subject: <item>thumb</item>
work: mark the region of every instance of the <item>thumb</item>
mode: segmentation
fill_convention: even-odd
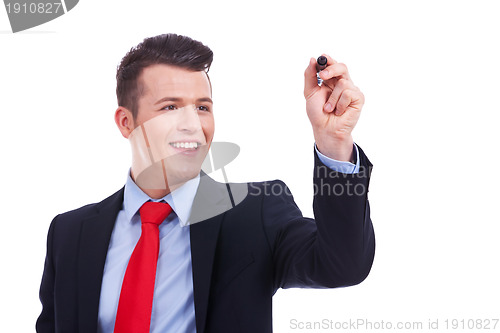
[[[319,87],[317,81],[317,77],[316,72],[317,74],[316,65],[316,60],[312,57],[309,62],[309,64],[304,73],[304,96],[307,100]]]

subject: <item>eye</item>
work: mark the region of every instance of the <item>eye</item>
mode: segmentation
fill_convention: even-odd
[[[211,110],[206,106],[200,106],[199,105],[198,110],[206,112],[208,112]]]
[[[178,108],[174,105],[168,105],[164,107],[160,110],[174,110]]]

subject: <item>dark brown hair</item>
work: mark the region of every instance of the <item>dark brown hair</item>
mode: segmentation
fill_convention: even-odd
[[[158,64],[163,64],[170,65],[194,71],[203,71],[208,72],[213,59],[213,53],[210,48],[197,41],[185,36],[170,33],[146,38],[139,44],[131,49],[123,58],[117,69],[116,77],[117,81],[116,92],[118,105],[128,108],[132,113],[134,119],[136,119],[138,112],[138,101],[141,96],[143,88],[139,79],[143,69],[151,65]]]

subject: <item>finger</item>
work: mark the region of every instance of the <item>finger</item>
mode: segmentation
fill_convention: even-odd
[[[306,99],[312,95],[319,87],[317,83],[316,68],[316,60],[312,57],[309,62],[309,64],[304,73],[304,95]]]
[[[329,80],[333,78],[341,79],[342,78],[350,80],[350,76],[346,65],[342,63],[336,63],[332,65],[330,65],[320,72],[320,78],[324,80],[324,81]]]
[[[356,88],[352,82],[348,80],[344,79],[340,79],[336,84],[327,102],[326,104],[325,102],[324,108],[325,112],[331,112],[335,110],[336,106],[337,103],[343,91],[347,89],[355,90]]]
[[[336,106],[335,113],[336,116],[340,116],[344,114],[347,109],[359,96],[356,96],[355,92],[353,90],[347,89],[342,92],[342,93],[338,101]]]
[[[327,59],[327,65],[328,65],[325,69],[320,72],[320,78],[324,80],[327,80],[338,77],[339,78],[345,78],[350,80],[350,76],[346,65],[342,63],[339,63],[332,58],[328,55],[327,54],[323,54]]]

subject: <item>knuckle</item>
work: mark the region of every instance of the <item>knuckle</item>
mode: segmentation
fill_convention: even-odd
[[[354,96],[354,91],[349,89],[348,89],[345,91],[346,97],[351,98]]]
[[[350,86],[349,81],[347,79],[343,78],[342,78],[338,80],[337,84],[341,87],[346,87]]]

